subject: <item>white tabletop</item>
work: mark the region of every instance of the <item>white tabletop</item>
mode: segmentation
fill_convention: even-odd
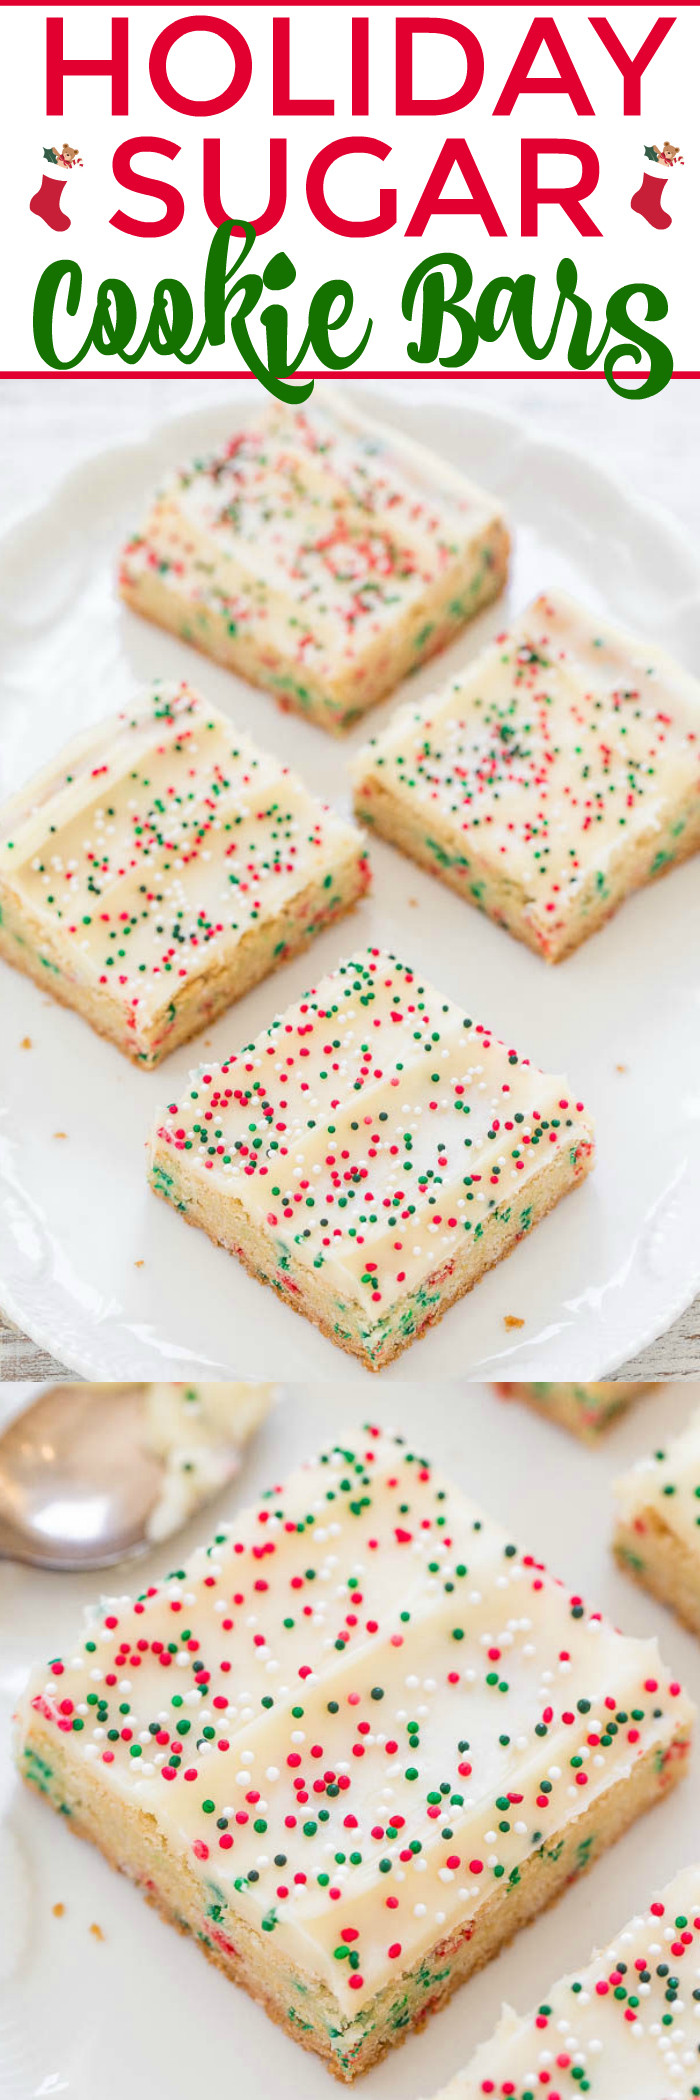
[[[596,457],[649,503],[653,530],[653,507],[660,505],[686,527],[690,538],[700,543],[700,489],[697,466],[700,431],[700,383],[674,380],[661,395],[640,404],[618,398],[600,377],[549,380],[535,375],[516,381],[481,381],[469,376],[429,382],[455,400],[463,393],[528,419],[550,437],[572,443]],[[40,501],[73,466],[103,448],[137,441],[169,413],[176,416],[227,396],[227,383],[193,376],[160,379],[47,377],[0,382],[0,457],[4,466],[0,486],[0,532]],[[654,1379],[687,1377],[700,1372],[700,1295],[674,1327],[619,1372]],[[4,1321],[0,1310],[0,1377],[7,1379],[49,1377],[63,1369]],[[425,379],[386,386],[420,402]]]

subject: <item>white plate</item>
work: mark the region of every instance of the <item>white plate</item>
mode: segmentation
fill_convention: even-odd
[[[9,1567],[0,1573],[0,1971],[7,1978],[0,1999],[0,2092],[9,2100],[190,2100],[197,2093],[238,2100],[329,2100],[338,2089],[320,2062],[304,2053],[249,2000],[147,1907],[141,1895],[108,1867],[92,1847],[76,1840],[55,1813],[20,1787],[11,1767],[6,1724],[31,1662],[58,1653],[77,1631],[83,1607],[100,1591],[95,1578],[47,1576]],[[665,1443],[699,1402],[700,1387],[679,1386],[651,1395],[593,1451],[485,1391],[418,1384],[379,1394],[381,1419],[391,1419],[555,1571],[630,1634],[658,1636],[664,1658],[696,1700],[700,1698],[700,1644],[617,1570],[608,1552],[611,1511],[610,1481],[640,1452]],[[689,1776],[480,1976],[456,1994],[450,2005],[356,2086],[360,2100],[414,2100],[435,2094],[494,2028],[503,1997],[523,2012],[541,2001],[555,1977],[579,1966],[682,1866],[700,1858],[700,1801],[696,1750]],[[320,1446],[338,1420],[337,1392],[332,1384],[309,1397],[289,1394],[247,1454],[239,1481],[216,1506],[211,1528]],[[341,1434],[360,1421],[367,1387],[344,1392]],[[134,1584],[134,1565],[106,1573],[102,1586],[114,1595]],[[163,1572],[162,1551],[139,1563],[138,1589]],[[178,1558],[203,1534],[201,1516],[177,1545]],[[63,1902],[66,1915],[55,1919],[52,1905]]]
[[[421,1342],[419,1359],[401,1359],[383,1378],[455,1373],[599,1378],[651,1340],[690,1302],[700,1281],[697,1187],[700,1180],[700,862],[690,863],[627,905],[608,926],[555,972],[382,842],[373,843],[374,893],[360,909],[153,1074],[140,1072],[22,977],[1,965],[3,1077],[0,1128],[0,1302],[9,1315],[74,1369],[97,1378],[188,1374],[356,1378],[353,1362],[153,1197],[146,1185],[144,1143],[158,1103],[177,1096],[198,1055],[223,1056],[249,1038],[345,953],[381,941],[545,1067],[566,1073],[597,1119],[600,1161],[596,1174]],[[347,807],[347,757],[368,729],[340,744],[119,606],[113,582],[118,549],[164,471],[225,432],[231,412],[220,406],[168,423],[141,445],[102,454],[68,478],[50,502],[11,533],[0,553],[0,744],[4,794],[77,728],[124,703],[144,678],[188,675],[237,721],[293,765],[327,798]],[[542,442],[512,418],[474,408],[461,400],[392,401],[391,414],[505,500],[517,534],[509,604],[519,608],[538,590],[558,583],[700,665],[700,587],[695,560],[670,520],[630,497],[578,454]],[[468,657],[505,621],[501,600],[411,688],[419,694]],[[389,703],[373,714],[374,727],[388,719]],[[506,1329],[506,1314],[525,1320],[522,1329]]]

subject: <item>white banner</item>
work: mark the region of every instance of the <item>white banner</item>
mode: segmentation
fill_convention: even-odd
[[[6,6],[0,17],[6,108],[5,299],[1,361],[4,372],[242,372],[257,356],[261,370],[348,368],[360,374],[602,371],[616,345],[631,343],[637,362],[611,366],[609,379],[660,390],[670,375],[699,367],[695,256],[699,197],[695,139],[700,26],[695,5],[666,15],[648,7],[618,6],[598,15],[573,4],[541,16],[521,5],[419,11],[376,4],[363,12],[351,5],[223,8],[204,15],[169,6]],[[248,256],[228,282],[243,240],[220,236],[205,279],[215,228],[224,217],[260,225]]]

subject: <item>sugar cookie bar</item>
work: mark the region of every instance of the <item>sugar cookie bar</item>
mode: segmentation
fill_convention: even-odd
[[[255,1381],[198,1381],[191,1382],[152,1382],[146,1388],[148,1435],[150,1447],[165,1455],[182,1448],[208,1445],[214,1439],[241,1445],[251,1436],[265,1418],[272,1403],[275,1388],[271,1384]]]
[[[72,1007],[139,1065],[152,1066],[198,1031],[359,899],[369,884],[363,836],[310,794],[296,775],[254,744],[188,686],[155,686],[126,713],[99,724],[79,737],[0,811],[0,953],[63,1003]]]
[[[147,1531],[150,1541],[161,1541],[186,1522],[201,1503],[230,1481],[239,1465],[243,1449],[264,1421],[272,1404],[274,1388],[268,1383],[241,1381],[216,1382],[200,1381],[193,1383],[151,1383],[145,1389],[145,1442],[164,1462],[162,1487],[148,1520]]]
[[[594,1152],[592,1124],[563,1079],[542,1073],[390,954],[370,949],[344,962],[241,1052],[191,1074],[184,1095],[159,1116],[151,1139],[150,1178],[154,1191],[241,1260],[249,1271],[371,1370],[379,1370],[434,1322],[589,1172]]]
[[[386,729],[352,763],[356,812],[364,821],[549,961],[557,962],[600,926],[629,894],[700,848],[700,684],[661,650],[618,630],[559,591],[538,597],[513,625],[437,694],[400,710]]]
[[[500,505],[425,447],[361,414],[337,396],[309,410],[274,404],[241,418],[221,447],[178,472],[158,494],[144,525],[124,550],[119,587],[128,605],[273,694],[280,704],[338,734],[426,658],[444,646],[504,586],[510,541]]]
[[[673,1609],[679,1618],[694,1632],[700,1634],[700,1410],[692,1418],[685,1432],[628,1471],[616,1484],[617,1518],[613,1546],[619,1562],[636,1580]]]
[[[616,1381],[594,1383],[520,1382],[501,1381],[496,1384],[496,1390],[502,1398],[520,1401],[559,1424],[586,1442],[593,1442],[641,1395],[649,1390],[649,1383]]]
[[[659,1896],[581,1970],[560,1980],[546,1992],[546,2002],[524,2019],[506,2006],[493,2037],[479,2048],[469,2067],[444,2087],[437,2100],[482,2100],[482,2095],[527,2100],[575,2100],[588,2093],[596,2100],[695,2100],[700,2094],[700,1865],[681,1870]]]
[[[165,1580],[103,1607],[67,1652],[35,1670],[19,1707],[17,1756],[24,1775],[81,1835],[87,1836],[296,2039],[346,2082],[368,2069],[548,1903],[682,1774],[693,1708],[660,1659],[655,1642],[626,1638],[585,1604],[400,1438],[366,1428],[330,1446]]]

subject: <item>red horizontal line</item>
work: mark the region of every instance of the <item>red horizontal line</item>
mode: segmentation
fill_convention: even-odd
[[[546,367],[536,372],[520,369],[496,370],[420,372],[413,368],[398,370],[352,371],[352,381],[385,379],[394,380],[414,379],[511,380],[534,380],[541,378],[560,380],[606,380],[604,370],[581,371],[553,371]],[[0,379],[95,380],[111,380],[121,376],[133,380],[156,378],[168,380],[201,378],[235,380],[254,377],[245,366],[241,369],[168,371],[150,369],[142,371],[114,372],[94,371],[8,370],[0,371]],[[338,373],[323,371],[301,371],[289,376],[295,380],[338,380]],[[700,380],[700,371],[675,370],[670,377],[682,380]],[[649,372],[635,370],[617,377],[629,377],[631,383],[649,378]],[[34,0],[26,0],[26,4],[34,4]]]
[[[356,12],[383,7],[394,7],[397,0],[330,0],[334,7],[345,7]],[[475,0],[479,7],[525,12],[528,8],[528,0]],[[117,11],[150,6],[172,6],[174,0],[121,0]],[[107,11],[107,0],[66,0],[61,12],[68,13],[76,7],[101,6]],[[0,9],[15,5],[26,7],[45,7],[45,0],[0,0]],[[329,0],[283,0],[284,7],[311,6],[328,8]],[[590,0],[559,0],[559,4],[569,8],[590,8]],[[271,0],[241,0],[246,7],[271,7]],[[697,0],[675,0],[675,11],[697,6]],[[638,7],[640,0],[613,0],[616,7]],[[444,7],[444,0],[421,0],[424,7]],[[59,13],[60,0],[56,0],[56,5],[49,8],[48,12]],[[411,12],[410,7],[397,6],[396,13]]]

